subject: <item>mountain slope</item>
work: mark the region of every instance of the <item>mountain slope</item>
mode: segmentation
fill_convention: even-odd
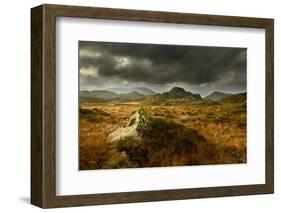
[[[212,93],[204,98],[206,100],[212,100],[217,101],[225,97],[232,95],[232,94],[220,92],[218,91],[216,91]]]
[[[201,96],[198,94],[194,94],[190,92],[184,90],[183,88],[179,87],[173,87],[170,91],[166,92],[160,95],[164,98],[173,99],[187,99],[192,100],[201,99]]]
[[[148,88],[144,87],[135,87],[137,88],[133,88],[133,90],[139,93],[146,95],[153,95],[158,94],[156,92]]]
[[[146,100],[148,103],[157,104],[169,103],[173,102],[186,101],[193,101],[200,100],[202,99],[200,95],[201,94],[194,94],[188,91],[186,91],[182,88],[178,87],[173,87],[172,89],[168,91],[161,94],[159,94],[147,97]]]
[[[124,94],[118,94],[114,92],[105,90],[99,90],[87,91],[83,90],[85,91],[80,91],[80,102],[84,103],[99,102],[121,101],[131,101],[143,99],[146,96],[137,92],[131,92]]]
[[[119,98],[123,100],[139,100],[145,97],[145,95],[141,94],[138,92],[134,92],[136,91],[125,94],[119,94]]]
[[[120,94],[126,94],[134,92],[137,92],[144,95],[154,95],[157,93],[152,90],[148,88],[144,87],[137,87],[133,88],[110,88],[106,90]]]
[[[245,92],[237,94],[236,94],[225,97],[220,100],[219,101],[223,103],[243,103],[247,102],[247,93]]]

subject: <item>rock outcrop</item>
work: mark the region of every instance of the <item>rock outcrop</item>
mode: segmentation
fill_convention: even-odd
[[[142,108],[141,108],[131,116],[126,126],[125,127],[116,129],[116,130],[108,135],[107,140],[107,141],[112,142],[116,142],[124,138],[129,137],[136,139],[141,139],[143,130],[145,130],[149,125],[151,121],[151,118],[146,110]]]
[[[188,91],[185,91],[183,88],[179,87],[173,87],[170,91],[166,92],[160,95],[164,98],[173,99],[178,99],[195,100],[200,100],[201,98],[200,94],[194,94]]]

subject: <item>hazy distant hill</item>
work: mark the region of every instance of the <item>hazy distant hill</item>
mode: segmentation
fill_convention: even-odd
[[[157,93],[152,90],[148,88],[144,87],[137,87],[133,88],[110,88],[106,90],[121,94],[126,94],[134,92],[137,92],[144,95],[154,95]]]
[[[158,94],[156,92],[148,88],[144,87],[135,87],[137,88],[133,88],[133,90],[142,94],[147,95],[153,95]]]
[[[226,93],[216,91],[212,93],[204,98],[206,100],[212,100],[217,101],[221,99],[222,98],[229,96],[233,95],[232,94]]]
[[[131,92],[124,94],[119,94],[115,92],[104,90],[97,90],[89,91],[83,90],[85,91],[80,91],[80,102],[84,103],[87,102],[101,102],[120,101],[131,101],[143,99],[146,96],[137,92]]]
[[[136,91],[125,94],[119,94],[119,98],[121,98],[123,100],[139,100],[144,98],[146,96],[142,94],[141,94],[138,92],[134,92]]]
[[[91,91],[83,90],[85,91],[80,91],[80,96],[94,97],[99,98],[111,99],[115,98],[119,97],[117,96],[119,95],[114,92],[109,91],[105,90],[95,90]]]

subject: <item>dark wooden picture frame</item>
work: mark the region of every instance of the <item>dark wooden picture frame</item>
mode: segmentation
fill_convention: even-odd
[[[31,115],[31,204],[44,208],[75,206],[107,204],[139,202],[172,200],[196,198],[261,194],[274,193],[274,19],[239,17],[162,12],[133,10],[101,8],[57,5],[42,5],[31,9]],[[112,193],[60,196],[56,196],[56,84],[56,17],[65,17],[88,18],[118,20],[188,24],[218,26],[257,28],[265,29],[266,39],[266,59],[266,114],[265,125],[266,123],[265,152],[266,159],[265,168],[265,184],[251,185],[211,187],[206,188],[176,189],[167,190]]]

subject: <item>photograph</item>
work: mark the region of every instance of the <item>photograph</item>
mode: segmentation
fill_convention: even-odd
[[[78,41],[79,89],[79,170],[115,169],[161,167],[239,164],[247,163],[247,48],[233,47],[201,46],[166,44],[134,43],[106,42],[95,41]]]
[[[30,178],[28,191],[32,205],[42,208],[53,208],[179,200],[252,195],[273,194],[275,189],[274,182],[274,86],[274,31],[276,23],[273,15],[243,15],[240,11],[247,8],[235,3],[239,12],[222,15],[217,11],[218,7],[210,3],[210,10],[202,13],[165,9],[157,8],[160,4],[155,5],[156,10],[150,10],[143,7],[109,7],[44,4],[30,8],[31,16],[28,29],[30,29],[30,88],[30,123]],[[8,78],[6,89],[10,88],[13,78]]]

